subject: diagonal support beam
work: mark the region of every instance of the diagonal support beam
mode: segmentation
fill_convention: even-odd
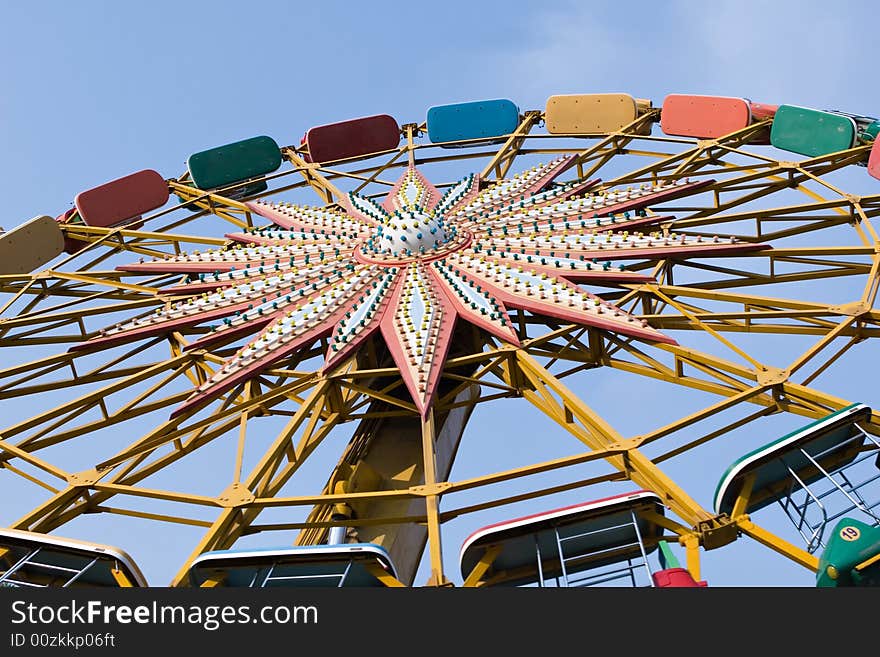
[[[320,379],[304,402],[254,467],[244,483],[245,488],[262,496],[269,492],[267,483],[284,458],[291,440],[300,428],[313,417],[318,417],[324,405],[326,395],[331,384],[327,379]],[[193,550],[171,582],[171,586],[184,586],[188,578],[188,569],[193,560],[205,551],[229,546],[241,532],[244,523],[240,522],[245,510],[237,506],[224,509]],[[297,464],[304,458],[304,453],[297,453]],[[232,526],[239,520],[239,529]],[[308,436],[304,434],[302,441],[307,440]]]
[[[480,173],[480,178],[485,180],[494,170],[499,180],[504,178],[533,126],[540,120],[540,112],[526,112],[519,125]]]
[[[666,503],[678,516],[695,526],[702,522],[713,520],[714,516],[705,510],[671,479],[632,445],[582,401],[533,357],[521,349],[516,355],[519,368],[532,387],[520,390],[524,397],[580,440],[593,449],[603,449],[627,446],[626,453],[620,456],[609,456],[606,460],[635,483],[661,495]]]
[[[319,172],[319,166],[316,164],[311,164],[307,162],[297,153],[293,149],[285,148],[282,151],[284,156],[294,165],[310,187],[315,191],[325,204],[337,202],[343,199],[345,195],[338,188]]]

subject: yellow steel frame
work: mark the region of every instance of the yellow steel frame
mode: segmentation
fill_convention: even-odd
[[[695,141],[638,133],[660,114],[651,108],[631,124],[612,134],[561,138],[531,133],[543,114],[526,111],[518,128],[496,150],[478,146],[451,152],[414,141],[425,125],[404,125],[404,143],[395,151],[324,165],[306,163],[298,147],[282,149],[290,167],[265,178],[278,184],[264,195],[310,188],[328,205],[341,199],[340,182],[352,183],[358,193],[380,194],[392,184],[380,176],[402,167],[468,159],[484,161],[484,185],[504,177],[520,157],[575,152],[578,177],[591,178],[617,157],[630,156],[651,160],[607,184],[633,184],[698,174],[718,177],[699,205],[679,206],[663,229],[695,235],[708,228],[723,236],[764,243],[848,225],[856,236],[856,244],[782,247],[737,258],[728,264],[669,260],[637,262],[631,269],[652,273],[656,282],[622,285],[603,296],[661,329],[703,332],[727,357],[682,346],[648,345],[593,329],[511,311],[522,346],[504,345],[477,329],[464,333],[460,351],[450,356],[444,375],[450,386],[422,424],[423,484],[406,489],[356,491],[335,484],[314,495],[282,496],[281,489],[334,427],[349,422],[375,422],[416,413],[392,364],[373,343],[331,372],[320,373],[307,363],[327,348],[321,341],[232,391],[209,408],[164,421],[87,471],[71,472],[39,455],[41,450],[134,420],[184,400],[190,388],[181,382],[202,383],[231,349],[183,351],[195,333],[177,333],[123,350],[101,366],[81,353],[64,351],[0,369],[0,404],[52,390],[79,396],[0,429],[0,467],[48,490],[49,499],[14,522],[13,527],[47,533],[83,514],[100,512],[204,528],[205,532],[171,583],[186,586],[189,563],[204,551],[229,548],[244,534],[301,528],[299,543],[319,543],[330,526],[332,506],[370,499],[421,499],[425,510],[419,515],[349,518],[346,525],[421,523],[427,527],[431,586],[448,585],[441,547],[441,525],[463,515],[608,481],[628,480],[658,493],[678,520],[662,520],[686,550],[687,567],[698,580],[700,548],[714,549],[744,534],[813,571],[816,558],[758,525],[746,514],[748,486],[729,517],[709,512],[660,469],[660,464],[779,410],[814,419],[850,403],[809,385],[858,343],[880,335],[880,311],[874,307],[880,282],[880,240],[871,222],[880,212],[880,195],[854,196],[841,191],[822,176],[865,159],[867,146],[802,161],[776,161],[743,149],[765,122],[716,139]],[[226,240],[178,232],[188,223],[214,216],[238,229],[254,224],[247,206],[224,195],[237,186],[207,192],[191,187],[186,174],[168,182],[182,204],[144,218],[153,228],[64,226],[65,235],[83,242],[83,248],[46,271],[0,276],[0,347],[68,345],[92,335],[87,325],[115,312],[142,312],[164,302],[157,291],[179,279],[178,275],[134,276],[108,267],[112,255],[128,252],[151,258],[193,247],[219,247]],[[444,481],[436,475],[434,414],[509,396],[523,398],[581,442],[587,450],[562,458],[458,481]],[[642,435],[624,437],[564,384],[566,377],[602,366],[716,395],[719,401]],[[144,487],[141,482],[222,436],[239,432],[229,486],[213,497]],[[860,296],[834,304],[750,294],[748,288],[841,277],[864,281]],[[812,336],[816,341],[784,368],[764,363],[736,342],[741,333]],[[269,414],[290,418],[247,475],[242,472],[251,419]],[[462,507],[441,509],[444,497],[504,481],[523,481],[524,493]],[[548,489],[530,489],[525,477],[603,460],[608,470],[587,480],[570,480]],[[146,498],[215,512],[214,521],[196,514],[148,512],[115,504],[124,498]],[[262,509],[313,507],[306,522],[258,524]],[[742,206],[781,193],[801,193],[808,200],[755,210]],[[698,423],[744,405],[756,410],[705,432]],[[481,586],[498,550],[489,550],[463,584]],[[687,432],[690,440],[649,459],[644,447]],[[474,401],[456,401],[459,392],[475,384],[482,391]],[[166,343],[170,354],[147,364],[141,359]],[[880,415],[875,411],[864,429],[880,435]],[[342,459],[328,481],[342,481],[348,472]],[[376,575],[389,586],[407,585],[378,569]],[[679,273],[707,276],[698,282],[676,283]],[[174,210],[184,205],[199,209],[184,216]],[[348,450],[370,450],[369,440]]]

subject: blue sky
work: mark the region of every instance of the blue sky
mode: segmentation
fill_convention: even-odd
[[[288,2],[12,3],[4,8],[5,29],[0,49],[0,190],[5,201],[0,226],[9,228],[37,214],[57,214],[70,207],[75,193],[138,169],[155,168],[168,178],[182,173],[189,153],[258,134],[272,135],[280,144],[296,144],[309,126],[378,113],[391,113],[401,123],[422,121],[430,105],[483,98],[510,97],[523,109],[541,109],[550,94],[622,91],[660,103],[668,92],[743,96],[766,103],[787,103],[877,115],[880,98],[869,67],[873,52],[865,23],[875,8],[870,2],[670,2],[666,3],[560,2],[545,7],[535,4],[453,2],[418,5],[412,3]],[[546,420],[510,401],[478,409],[466,436],[454,476],[462,477],[573,452],[577,448]],[[640,414],[627,413],[628,378],[618,373],[604,373],[577,388],[627,436],[664,423],[711,402],[711,396],[666,396],[665,390],[641,399]],[[810,584],[809,574],[745,540],[703,557],[706,574],[712,584]],[[175,569],[173,539],[157,540],[147,528],[122,521],[107,530],[89,521],[70,529],[83,537],[119,543],[143,563],[152,582],[166,582]],[[879,403],[874,390],[865,391],[878,350],[871,345],[816,384],[844,397]],[[669,468],[675,474],[706,473],[694,478],[699,500],[708,506],[712,487],[732,457],[745,451],[730,445]],[[780,365],[804,348],[805,342],[784,343],[743,336],[737,342],[766,353]],[[453,571],[459,544],[474,526],[451,523],[445,553]],[[0,524],[11,522],[40,497],[28,491],[0,512]],[[874,192],[880,184],[860,171],[849,177],[856,193]],[[796,294],[822,299],[844,293],[830,284]],[[515,508],[475,518],[477,526],[521,513]],[[767,424],[783,431],[798,425],[775,418]],[[14,485],[0,473],[0,492]],[[579,500],[577,491],[552,506]],[[542,435],[542,442],[508,437]],[[197,535],[180,533],[180,542]],[[315,482],[327,473],[316,470]]]

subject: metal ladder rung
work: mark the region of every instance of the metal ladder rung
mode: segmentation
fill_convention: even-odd
[[[339,578],[343,576],[343,573],[334,573],[330,574],[299,575],[283,576],[277,576],[264,579],[265,583],[277,581],[282,581],[304,579],[318,579]]]
[[[852,505],[833,514],[828,517],[827,522],[830,522],[839,518],[857,509],[861,512],[869,515],[879,522],[880,519],[872,512],[876,506],[880,505],[880,499],[877,502],[867,506],[868,511],[867,512],[854,505]],[[815,529],[824,523],[819,523],[814,527],[810,526],[811,529]]]
[[[812,525],[806,520],[806,513],[807,509],[816,503],[811,497],[821,500],[827,497],[833,493],[839,493],[838,489],[833,487],[828,490],[821,493],[815,493],[811,496],[807,496],[803,503],[798,504],[792,501],[790,505],[786,504],[784,507],[790,506],[800,511],[801,522],[806,524],[810,529],[814,529],[822,524]],[[861,512],[874,516],[872,512],[876,507],[880,506],[880,499],[874,502],[863,501],[864,509],[850,500],[849,506],[838,512],[828,517],[827,521],[829,522],[849,512],[857,509]],[[880,474],[878,474],[855,484],[850,484],[842,486],[849,492],[856,494],[866,485],[880,478]]]
[[[639,568],[644,567],[653,587],[652,575],[643,543],[635,511],[630,509],[631,521],[594,530],[563,537],[559,533],[559,528],[555,530],[557,542],[557,548],[563,585],[567,587],[578,585],[587,586],[628,577],[636,587],[636,573]],[[580,561],[588,565],[590,560],[600,559],[603,554],[618,552],[636,546],[641,554],[642,563],[633,563],[631,558],[626,558],[628,566],[615,570],[608,570],[592,575],[575,574],[570,578],[565,564]],[[564,543],[576,539],[630,528],[635,535],[635,540],[626,543],[613,545],[602,549],[566,557],[563,548]],[[537,554],[540,560],[540,549]]]
[[[564,537],[560,536],[558,541],[562,542],[578,538],[606,532],[618,529],[626,528],[632,526],[631,522],[621,524],[612,526],[605,528],[590,531]]]
[[[880,478],[880,471],[878,473],[870,477],[859,482],[854,484],[850,483],[850,490],[859,490],[863,487],[875,481]]]
[[[0,583],[7,581],[23,564],[28,562],[28,560],[38,554],[41,548],[38,547],[28,552],[0,576]]]
[[[43,587],[43,585],[23,581],[11,578],[13,574],[23,571],[26,567],[30,567],[63,573],[73,574],[61,587],[67,587],[72,584],[98,562],[100,556],[95,556],[89,563],[78,569],[66,567],[34,560],[37,555],[41,552],[42,546],[30,551],[21,558],[10,568],[0,575],[0,584],[11,583],[21,586]]]
[[[628,577],[631,573],[639,567],[638,565],[628,565],[628,566],[614,570],[607,571],[590,576],[570,579],[570,584],[574,585],[586,582],[589,582],[591,585]]]
[[[841,487],[849,492],[857,492],[863,487],[875,481],[880,478],[880,473],[879,473],[868,478],[856,483],[853,483],[848,481],[842,484]],[[835,487],[833,486],[825,491],[814,495],[819,499],[823,499],[836,492],[841,492]],[[834,475],[838,474],[836,471]]]
[[[300,580],[325,580],[335,578],[339,580],[338,587],[342,587],[350,571],[352,562],[350,560],[342,572],[321,574],[304,575],[272,576],[276,564],[273,564],[266,577],[262,580],[261,588],[268,586],[272,582],[278,582]]]
[[[589,553],[589,556],[599,556],[605,553],[627,548],[638,546],[638,542],[633,541],[633,542],[618,545]],[[585,555],[576,555],[562,559],[566,562],[568,562],[579,559],[583,559]]]
[[[0,586],[8,584],[13,584],[17,586],[31,587],[36,588],[42,588],[42,585],[35,583],[21,580],[9,579],[5,579]]]
[[[808,551],[812,553],[825,545],[823,538],[830,523],[852,512],[866,515],[873,519],[875,524],[880,524],[880,515],[877,511],[880,501],[870,502],[862,496],[865,491],[870,490],[869,486],[880,479],[880,472],[872,471],[861,473],[864,466],[858,472],[865,476],[859,481],[851,481],[847,473],[855,474],[853,468],[876,457],[880,444],[858,427],[871,443],[850,462],[842,467],[827,469],[819,463],[827,455],[840,448],[840,444],[811,455],[802,447],[800,451],[822,476],[811,484],[807,485],[784,459],[779,459],[792,476],[792,483],[786,494],[778,499],[781,508],[806,542]],[[861,435],[845,441],[842,445],[864,439]]]
[[[70,568],[56,565],[33,561],[28,561],[20,565],[20,569],[26,566],[34,566],[47,569],[77,574],[91,566],[94,561],[81,569]]]

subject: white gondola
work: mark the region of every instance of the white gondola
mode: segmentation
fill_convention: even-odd
[[[388,576],[396,580],[397,572],[389,555],[381,546],[368,543],[343,544],[245,550],[231,550],[207,552],[196,558],[189,569],[190,583],[194,586],[214,586],[262,588],[269,587],[378,587],[387,586]]]
[[[578,587],[602,584],[611,585],[654,586],[654,578],[647,556],[656,549],[663,531],[656,518],[663,515],[663,502],[654,492],[638,491],[632,493],[563,508],[492,525],[479,530],[466,539],[461,549],[460,562],[462,576],[466,581],[475,579],[474,573],[482,573],[478,578],[486,586],[541,586]]]
[[[714,500],[716,512],[732,514],[738,498],[743,494],[742,513],[753,513],[775,503],[779,505],[803,538],[807,551],[812,553],[825,547],[829,526],[843,516],[855,516],[870,525],[880,525],[880,443],[860,427],[871,416],[871,409],[863,404],[852,404],[745,455],[732,464],[723,475],[717,487]]]
[[[110,546],[26,531],[0,528],[0,587],[113,587],[128,586],[147,587],[147,581],[131,557],[120,549]]]

